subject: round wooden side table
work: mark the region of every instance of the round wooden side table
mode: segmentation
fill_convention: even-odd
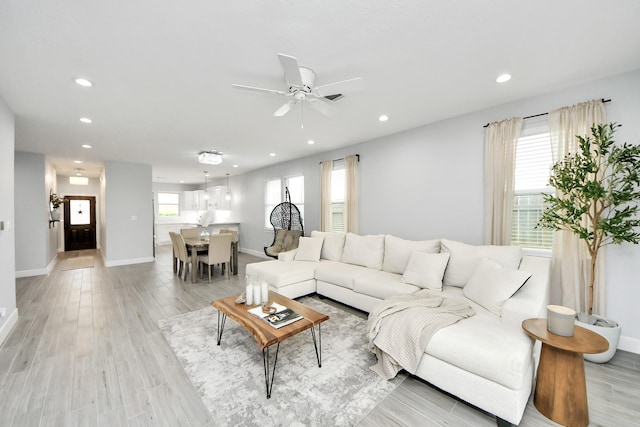
[[[546,417],[562,425],[582,427],[589,425],[588,407],[584,366],[583,354],[600,353],[606,351],[609,346],[607,340],[596,333],[576,325],[574,331],[574,336],[570,337],[560,336],[547,331],[547,319],[528,319],[522,322],[522,329],[530,336],[541,341],[542,345],[533,405]]]

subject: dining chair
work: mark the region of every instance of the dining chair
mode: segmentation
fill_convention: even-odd
[[[180,233],[170,232],[170,235],[173,241],[175,238],[175,249],[176,255],[180,263],[180,266],[178,272],[179,276],[184,280],[187,280],[189,270],[189,266],[191,263],[191,268],[195,268],[193,264],[193,261],[187,250],[184,238]]]
[[[192,227],[190,228],[184,228],[180,229],[180,234],[186,239],[199,239],[200,237],[199,229],[196,227]]]
[[[215,234],[210,236],[208,254],[198,256],[198,263],[207,266],[208,274],[208,281],[211,282],[212,270],[215,264],[222,263],[222,270],[223,272],[226,264],[227,278],[230,278],[231,262],[231,251],[232,235],[227,233],[222,234]]]
[[[180,229],[180,233],[183,237],[184,239],[199,240],[200,240],[201,236],[200,238],[199,228],[195,227],[190,227],[192,228],[184,228]],[[205,248],[203,249],[197,249],[198,255],[206,254],[207,253],[207,249]]]
[[[220,229],[219,232],[219,234],[231,234],[232,236],[232,242],[237,242],[238,240],[238,232],[237,230],[227,229]]]
[[[236,245],[235,250],[233,246],[232,247],[232,256],[231,265],[232,267],[236,266],[237,269],[237,260],[235,259],[237,256],[237,246],[239,243],[238,238],[239,234],[238,230],[226,229],[220,229],[219,232],[221,234],[230,234],[234,237],[232,237],[232,242]],[[233,275],[238,273],[232,269],[232,270]]]
[[[173,232],[169,232],[170,240],[171,238],[172,248],[172,262],[173,272],[175,275],[178,271],[177,266],[178,268],[178,251],[177,246],[176,239],[174,235],[177,233]]]

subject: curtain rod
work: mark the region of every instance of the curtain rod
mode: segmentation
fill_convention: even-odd
[[[542,113],[534,115],[523,117],[523,120],[542,116],[550,114],[547,112],[544,113]],[[611,101],[611,99],[604,99],[603,97],[602,102],[605,103],[606,103]],[[482,127],[487,128],[490,124],[491,123],[488,123]]]
[[[332,162],[340,161],[345,159],[344,157],[342,158],[332,160]],[[360,159],[360,155],[359,154],[355,154],[355,155],[356,156],[358,163]],[[323,162],[319,162],[320,165]]]

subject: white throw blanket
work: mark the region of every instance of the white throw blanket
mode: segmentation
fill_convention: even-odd
[[[368,336],[371,349],[376,355],[378,359],[378,363],[370,368],[383,378],[388,379],[393,378],[403,368],[414,375],[426,347],[430,339],[440,328],[448,326],[464,318],[473,316],[475,312],[471,306],[463,300],[459,299],[444,298],[438,293],[426,289],[410,294],[391,297],[381,302],[368,316]]]

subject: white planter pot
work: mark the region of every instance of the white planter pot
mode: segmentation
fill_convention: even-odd
[[[55,221],[59,221],[61,217],[61,211],[58,209],[60,208],[55,208],[51,210],[50,215],[51,216],[51,220]]]
[[[576,320],[576,325],[583,327],[597,333],[606,339],[609,344],[609,349],[605,352],[594,354],[584,354],[584,359],[591,362],[598,363],[607,363],[614,355],[618,345],[621,334],[621,329],[620,325],[613,327],[603,327],[589,324]]]

